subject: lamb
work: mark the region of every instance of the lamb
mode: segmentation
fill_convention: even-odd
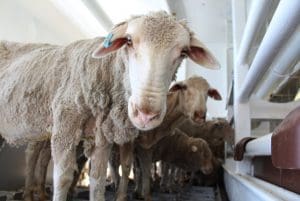
[[[201,138],[207,141],[214,155],[218,158],[222,160],[224,159],[224,145],[225,141],[230,145],[234,145],[234,131],[227,120],[220,118],[216,119],[214,119],[200,124],[196,124],[188,120],[184,122],[184,123],[180,125],[179,129],[188,134],[192,137]]]
[[[210,87],[206,80],[203,77],[195,76],[184,81],[175,83],[170,89],[167,98],[167,113],[162,125],[151,131],[144,131],[139,134],[144,135],[139,139],[139,143],[145,147],[150,147],[163,137],[168,134],[186,118],[192,119],[195,122],[201,123],[205,120],[206,108],[206,102],[207,96],[209,96],[220,101],[221,97],[219,93],[216,89]],[[131,163],[132,152],[133,148],[131,142],[120,146],[121,148],[121,159],[123,175],[120,185],[117,197],[120,199],[125,199],[127,192],[128,175],[129,171],[129,167]],[[85,146],[87,146],[86,155],[91,156],[93,152],[94,139],[88,140],[90,141],[85,140]],[[86,129],[84,129],[85,136],[93,136],[91,128],[94,126],[94,122],[90,121],[89,122]],[[120,132],[115,128],[114,124],[109,124],[111,131]],[[116,169],[113,173],[115,178],[118,178]],[[32,183],[25,188],[27,189],[33,185],[33,181]],[[118,167],[118,163],[113,167]],[[34,167],[29,170],[34,171]],[[165,132],[160,132],[162,130]],[[38,188],[42,189],[43,187]]]
[[[201,170],[205,174],[210,174],[213,170],[214,157],[206,141],[200,138],[196,138],[190,137],[186,134],[178,129],[175,129],[174,134],[167,136],[163,138],[149,150],[141,148],[140,146],[137,146],[137,155],[139,163],[141,167],[142,173],[142,186],[143,191],[142,194],[145,200],[149,201],[151,200],[150,189],[150,178],[151,166],[152,162],[161,161],[171,164],[188,171],[194,171]],[[141,194],[141,187],[138,185],[137,191],[138,194]],[[137,181],[138,184],[141,182]]]
[[[200,124],[196,124],[188,120],[183,123],[178,128],[192,137],[204,139],[208,143],[211,150],[213,154],[216,159],[214,163],[214,170],[210,175],[206,175],[199,171],[192,177],[199,185],[205,185],[209,186],[217,184],[219,177],[219,169],[224,158],[224,147],[225,141],[230,145],[234,145],[234,130],[226,120],[221,118],[217,118],[219,119],[214,119]],[[169,176],[171,178],[164,178],[161,182],[161,186],[171,186],[174,184],[166,184],[166,181],[169,181],[176,176],[174,174]],[[177,180],[183,180],[181,177]],[[180,176],[183,177],[183,175]]]
[[[68,189],[72,181],[73,173],[76,168],[75,155],[76,147],[82,136],[84,126],[91,119],[95,119],[95,126],[94,130],[96,146],[91,159],[91,200],[104,200],[104,187],[106,167],[111,145],[116,138],[117,143],[124,143],[133,139],[137,136],[135,127],[142,130],[149,130],[158,126],[163,120],[166,110],[166,94],[177,69],[184,57],[187,56],[197,63],[213,69],[219,64],[208,50],[194,36],[184,23],[176,21],[174,17],[164,12],[154,12],[146,15],[137,16],[115,26],[106,39],[98,38],[78,41],[66,46],[60,46],[45,44],[26,44],[3,41],[0,44],[0,115],[2,120],[0,124],[0,133],[10,144],[17,144],[51,138],[51,150],[54,163],[54,191],[53,200],[58,201],[66,199]],[[126,135],[124,137],[113,136],[102,127],[107,119],[112,119],[114,124],[124,131],[115,135]],[[130,133],[130,137],[125,134]]]

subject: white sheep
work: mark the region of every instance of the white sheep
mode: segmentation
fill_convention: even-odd
[[[2,120],[0,124],[0,133],[9,143],[16,144],[29,141],[40,140],[51,137],[51,148],[54,165],[54,201],[61,201],[66,199],[68,189],[72,181],[73,173],[76,169],[75,156],[76,145],[80,142],[85,125],[91,118],[95,120],[95,148],[91,157],[90,194],[91,200],[99,200],[104,201],[104,187],[107,163],[111,145],[111,139],[120,139],[124,142],[129,141],[136,137],[134,126],[143,130],[153,129],[161,123],[165,115],[166,109],[166,97],[168,88],[175,73],[183,58],[187,56],[199,64],[212,68],[218,66],[217,62],[208,50],[197,40],[184,23],[176,21],[174,17],[164,12],[154,12],[147,15],[137,16],[115,26],[104,42],[102,38],[78,41],[66,46],[59,46],[44,44],[27,44],[8,42],[0,42],[0,116]],[[114,133],[118,135],[132,134],[128,137],[108,136],[108,132],[102,127],[107,119],[111,119],[116,127],[126,132]]]

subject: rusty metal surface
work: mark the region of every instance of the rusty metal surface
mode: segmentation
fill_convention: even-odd
[[[254,176],[279,186],[294,192],[300,194],[300,170],[285,169],[281,169],[277,168],[272,164],[271,157],[269,156],[261,156],[259,157],[255,157],[253,160],[253,165]]]
[[[272,137],[271,146],[272,144],[272,161],[274,166],[278,168],[287,169],[300,169],[300,106],[294,110],[290,112],[287,116],[277,127],[274,131]]]

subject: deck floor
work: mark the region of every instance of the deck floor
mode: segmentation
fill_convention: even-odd
[[[211,187],[191,186],[187,186],[182,188],[181,188],[179,192],[177,193],[163,193],[156,191],[154,191],[152,195],[153,197],[153,201],[217,201],[217,192],[216,188]],[[22,195],[23,197],[23,193],[21,190],[17,192],[14,192],[0,191],[0,201],[12,201],[23,200]],[[74,198],[71,200],[78,201],[85,201],[89,199],[88,197],[88,193],[89,193],[87,188],[81,188],[76,192],[78,192]],[[113,190],[107,189],[106,192],[106,200],[109,201],[114,201],[115,192]],[[128,201],[138,201],[137,199],[133,199],[132,197],[133,185],[129,185]]]

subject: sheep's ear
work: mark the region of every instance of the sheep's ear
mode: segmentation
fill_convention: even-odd
[[[186,90],[187,88],[187,87],[184,83],[180,82],[176,83],[169,89],[169,92],[175,92],[181,90]]]
[[[197,152],[198,150],[197,146],[193,145],[192,144],[191,150],[192,148],[192,152]]]
[[[212,69],[220,69],[220,65],[216,59],[210,51],[197,39],[193,37],[191,39],[191,43],[188,52],[188,56],[196,63],[207,68]]]
[[[114,27],[110,33],[107,36],[101,45],[94,51],[92,56],[95,58],[100,58],[119,49],[120,48],[125,44],[127,43],[126,31],[127,29],[127,22],[122,22]]]
[[[216,100],[222,100],[222,98],[220,94],[217,89],[211,88],[208,90],[208,96]]]

